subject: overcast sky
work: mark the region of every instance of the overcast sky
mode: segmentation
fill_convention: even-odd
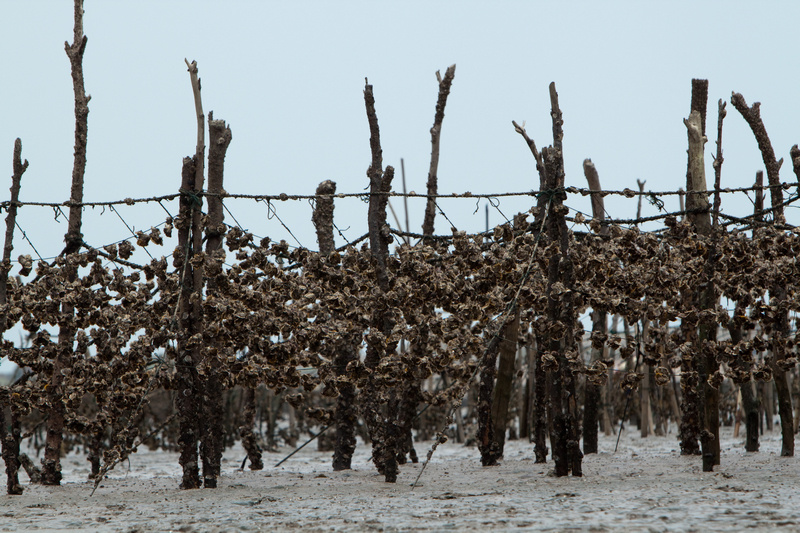
[[[340,192],[360,192],[368,185],[369,135],[362,94],[365,76],[373,85],[383,144],[384,164],[398,167],[395,190],[400,190],[399,165],[404,157],[408,190],[424,192],[430,156],[430,134],[438,88],[434,72],[458,64],[442,130],[439,188],[441,193],[527,191],[539,186],[531,154],[510,121],[524,122],[539,147],[552,144],[548,84],[555,80],[563,112],[567,185],[585,186],[581,163],[587,157],[596,163],[604,189],[636,188],[636,179],[646,180],[646,190],[673,190],[685,185],[687,135],[682,119],[688,115],[692,77],[710,79],[707,171],[711,187],[717,101],[740,91],[750,104],[758,100],[777,155],[789,161],[789,148],[800,141],[800,76],[797,69],[798,2],[600,2],[310,2],[110,1],[86,0],[85,29],[88,41],[84,62],[86,91],[91,95],[85,201],[164,195],[179,189],[181,160],[194,152],[196,127],[191,89],[183,58],[198,61],[205,111],[229,122],[234,136],[226,158],[225,189],[232,194],[312,194],[320,180],[334,179]],[[64,201],[69,198],[74,130],[72,84],[63,41],[72,39],[72,1],[0,1],[3,121],[0,127],[0,158],[9,178],[14,138],[21,137],[30,166],[22,181],[22,201]],[[748,125],[730,104],[724,131],[723,187],[749,186],[763,163]],[[24,207],[18,221],[43,257],[52,257],[62,249],[66,223],[49,209]],[[261,203],[228,200],[227,205],[240,224],[256,234],[297,243]],[[127,228],[113,212],[86,209],[84,240],[98,247],[130,236]],[[309,202],[276,203],[275,210],[303,246],[316,249]],[[441,200],[441,206],[458,229],[484,230],[484,202],[461,200]],[[337,200],[336,223],[349,240],[366,232],[367,205],[359,200]],[[119,214],[137,230],[160,224],[166,215],[160,207],[119,207]],[[500,198],[499,209],[507,216],[529,208],[532,198]],[[607,201],[607,210],[615,217],[634,217],[636,200]],[[742,215],[753,209],[747,197],[723,198],[723,210]],[[420,231],[424,203],[410,203],[411,231]],[[589,212],[587,200],[570,196],[568,206]],[[17,236],[14,255],[34,252]],[[449,224],[437,215],[436,233],[449,233]],[[789,162],[781,170],[784,181],[796,181]],[[503,223],[503,215],[492,207],[490,224]],[[669,197],[666,208],[677,211],[677,198]],[[155,253],[170,254],[175,241]],[[788,221],[798,223],[800,219],[790,208]],[[656,214],[656,207],[645,205],[645,214]],[[177,202],[164,205],[176,215]]]

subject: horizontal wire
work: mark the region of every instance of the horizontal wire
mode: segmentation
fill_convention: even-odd
[[[793,187],[800,188],[800,182],[786,182],[781,184],[732,188],[709,189],[701,191],[636,191],[626,188],[622,190],[602,190],[598,191],[572,186],[559,188],[554,190],[572,194],[609,196],[607,195],[618,195],[630,198],[638,196],[703,195],[719,193],[733,193],[755,191],[765,191],[778,188],[788,190]],[[197,197],[215,197],[237,199],[250,199],[259,201],[270,200],[306,200],[320,198],[367,198],[374,195],[379,196],[417,198],[429,198],[428,194],[411,192],[403,193],[394,191],[321,194],[292,194],[282,193],[275,195],[259,194],[212,193],[205,191],[191,193]],[[118,205],[134,205],[138,203],[157,202],[172,200],[188,193],[178,193],[142,198],[127,198],[119,200],[88,202],[77,202],[70,200],[62,202],[53,202],[19,201],[13,202],[14,206],[67,207],[96,207]],[[527,191],[492,193],[473,193],[468,191],[463,193],[438,194],[434,197],[438,199],[455,198],[490,198],[520,196],[535,196],[552,191],[527,190]],[[0,205],[0,209],[6,209],[12,205],[11,201],[2,201]]]

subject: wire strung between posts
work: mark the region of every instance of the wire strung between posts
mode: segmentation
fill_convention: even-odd
[[[456,227],[445,213],[441,208],[434,198],[430,198],[432,199],[436,207],[441,214],[447,221],[449,223],[453,229],[457,229]]]
[[[277,468],[287,460],[297,453],[310,443],[321,435],[331,427],[330,425],[324,427],[317,433],[312,435],[312,437],[305,442],[288,455],[283,459],[276,464],[275,464],[274,468]],[[242,464],[242,470],[247,459],[246,457]]]
[[[44,260],[32,242],[28,237],[25,231],[20,227],[19,223],[15,220],[15,224],[16,226],[20,231],[24,240],[28,243],[35,253],[40,261],[44,261]]]
[[[246,231],[241,225],[233,214],[228,208],[225,204],[225,203],[221,201],[220,203],[225,210],[231,217],[234,221],[239,229],[243,231]]]
[[[479,361],[485,359],[490,351],[494,349],[511,315],[515,310],[521,292],[531,273],[539,241],[543,232],[553,198],[559,191],[544,191],[540,194],[547,194],[548,198],[540,229],[535,239],[533,248],[526,267],[519,285],[514,295],[501,316],[498,327]],[[412,486],[412,490],[417,487],[418,482],[425,470],[439,444],[445,441],[442,432],[438,432],[436,439],[428,453],[424,462]],[[454,404],[451,408],[446,420],[450,423],[455,412],[460,406],[466,393],[466,389],[478,373],[481,365],[477,364],[469,379],[464,382],[459,404]]]
[[[260,200],[267,205],[268,211],[267,219],[271,220],[274,216],[279,222],[295,240],[302,249],[303,246],[297,238],[290,229],[286,225],[278,215],[274,207],[271,203],[269,199],[265,200]]]
[[[269,218],[275,216],[292,237],[302,246],[298,239],[279,217],[270,202],[271,198],[283,200],[304,198],[313,202],[318,196],[329,197],[351,197],[356,196],[366,200],[372,194],[388,196],[407,196],[427,198],[427,195],[412,193],[341,193],[326,195],[303,196],[282,194],[274,196],[268,196],[217,194],[182,190],[177,194],[141,199],[146,202],[156,201],[169,217],[174,218],[162,202],[183,195],[189,197],[194,205],[202,205],[202,196],[211,196],[241,198],[255,198],[268,204],[270,208]],[[119,204],[132,205],[140,201],[128,198],[124,200],[108,202],[67,202],[61,203],[17,202],[18,206],[25,205],[44,206],[51,207],[54,212],[54,219],[59,222],[62,216],[66,217],[60,206],[65,205],[74,205],[108,207],[112,209],[123,222],[134,237],[136,235],[113,206]],[[661,213],[657,215],[632,219],[615,219],[608,217],[599,223],[604,227],[616,225],[625,226],[661,220],[671,216],[678,217],[697,212],[708,212],[708,208]],[[720,217],[727,221],[720,226],[743,225],[742,230],[758,226],[768,226],[783,230],[794,230],[798,227],[790,224],[774,225],[771,221],[763,222],[752,220],[757,214],[749,214],[741,218],[719,212]],[[544,194],[536,191],[486,194],[474,194],[469,192],[458,195],[437,196],[437,198],[485,198],[508,220],[495,203],[498,197],[539,195]],[[657,201],[656,195],[687,194],[681,191],[653,192],[635,191],[627,189],[620,193],[629,196],[647,196],[650,202],[661,208]],[[427,236],[410,232],[391,230],[398,237],[424,238],[447,241],[452,239],[453,235],[439,235]],[[786,190],[797,184],[784,183],[776,186],[749,187],[734,189],[718,189],[722,192],[745,192],[755,190],[763,190],[780,187]],[[763,208],[758,214],[769,214],[774,212],[776,208],[789,206],[800,199],[800,195],[795,193],[776,207]],[[368,233],[351,242],[334,222],[334,227],[347,244],[335,249],[341,251],[357,244],[367,238]],[[555,189],[564,192],[578,192],[582,194],[614,194],[620,191],[594,191],[572,187]],[[17,224],[24,240],[28,242],[39,260],[51,260],[43,258],[21,227]],[[241,226],[231,211],[223,204],[226,210],[241,229]],[[0,210],[9,207],[11,202],[0,202]],[[437,202],[438,211],[453,225]],[[485,231],[470,236],[488,235]],[[587,213],[582,213],[588,221],[592,219]],[[663,228],[654,233],[664,232]],[[567,206],[577,212],[581,211]],[[129,239],[121,239],[118,243]],[[150,252],[145,250],[152,259]],[[139,268],[131,264],[132,268]]]
[[[488,198],[487,199],[488,203],[498,211],[504,219],[505,219],[506,223],[511,223],[511,222],[508,218],[502,211],[499,207],[500,202],[498,198],[494,197],[490,197]]]
[[[332,222],[333,227],[335,228],[342,239],[344,239],[347,243],[348,244],[344,247],[348,246],[352,244],[343,233],[341,229],[334,223],[336,222]],[[345,232],[346,231],[350,229],[349,225],[348,228],[345,228]]]
[[[163,204],[159,199],[158,203],[161,207],[167,214],[170,219],[172,219],[174,218],[169,211]]]
[[[345,250],[349,247],[352,247],[365,240],[369,237],[369,233],[366,233],[352,241],[348,242],[348,244],[336,248],[336,251],[341,251]]]
[[[134,231],[131,227],[114,207],[113,205],[108,207],[114,212],[123,223],[132,235],[133,237],[137,237]],[[146,247],[143,247],[144,250],[151,259],[154,259]]]
[[[775,185],[768,185],[732,188],[709,189],[702,191],[635,191],[631,189],[594,191],[587,188],[581,188],[572,186],[558,189],[564,192],[586,196],[593,194],[625,196],[631,198],[638,196],[659,196],[726,193],[732,193],[754,191],[765,191],[780,188],[786,191],[793,187],[800,188],[800,182],[788,182]],[[316,194],[306,195],[281,193],[276,195],[258,194],[250,194],[212,193],[203,191],[191,194],[201,196],[240,199],[251,199],[259,201],[274,200],[305,200],[319,197],[338,198],[367,198],[371,195],[428,199],[427,193],[409,192],[405,193],[392,191],[385,192]],[[16,206],[65,207],[97,207],[117,205],[133,205],[139,203],[158,202],[176,199],[187,192],[181,191],[177,193],[136,199],[130,198],[110,201],[78,202],[73,201],[55,202],[17,201]],[[468,191],[463,193],[438,194],[436,198],[482,198],[524,196],[535,197],[544,191],[529,190],[520,192],[484,193],[473,193]],[[11,201],[2,201],[0,205],[0,210],[10,207]]]

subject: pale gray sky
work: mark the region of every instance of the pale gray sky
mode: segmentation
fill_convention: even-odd
[[[555,80],[563,112],[567,185],[585,186],[581,163],[592,157],[605,189],[636,188],[636,178],[647,180],[647,190],[673,190],[685,184],[687,135],[682,121],[689,113],[691,77],[710,79],[708,173],[711,186],[717,99],[729,99],[732,90],[743,93],[749,104],[762,101],[762,114],[778,157],[788,158],[789,147],[800,141],[800,116],[796,21],[800,19],[800,4],[793,2],[508,2],[310,2],[110,1],[86,0],[85,32],[89,39],[84,62],[86,91],[91,94],[85,200],[90,201],[170,194],[179,188],[181,159],[194,152],[196,126],[190,84],[183,58],[198,61],[205,111],[230,122],[234,136],[226,159],[225,188],[233,194],[312,194],[320,180],[334,179],[340,192],[360,192],[366,187],[370,154],[362,91],[365,76],[373,83],[386,163],[398,166],[404,157],[409,190],[424,192],[430,154],[430,134],[438,88],[434,72],[458,64],[442,131],[439,185],[441,193],[526,191],[539,185],[531,155],[510,121],[524,121],[539,147],[552,143],[547,85]],[[4,110],[0,136],[0,160],[10,178],[13,139],[21,136],[30,167],[22,180],[22,201],[67,201],[71,176],[74,127],[72,85],[63,41],[72,39],[72,1],[0,1],[0,65]],[[744,120],[729,104],[724,133],[723,187],[749,186],[763,165],[754,139]],[[21,209],[19,223],[45,258],[59,253],[67,223],[55,221],[51,210],[28,207]],[[242,225],[258,235],[294,242],[276,220],[268,220],[266,206],[231,200],[227,204]],[[130,236],[115,214],[88,209],[85,218],[85,240],[97,247]],[[277,203],[276,210],[304,246],[316,249],[308,202]],[[337,201],[336,223],[351,240],[366,232],[367,205],[357,200]],[[474,200],[442,200],[441,206],[459,229],[478,231],[484,228],[483,200],[476,215]],[[120,207],[121,216],[140,230],[164,221],[160,207]],[[614,217],[633,217],[637,202],[608,199],[607,208]],[[508,217],[527,208],[533,199],[501,199],[499,207]],[[750,212],[750,203],[741,194],[737,201],[725,196],[722,208],[734,215]],[[411,231],[420,231],[424,204],[411,201]],[[569,206],[589,212],[586,199],[570,197]],[[17,237],[14,256],[33,251]],[[438,215],[436,233],[449,233],[449,225]],[[795,181],[788,162],[781,170],[784,181]],[[491,224],[502,223],[502,215],[492,208]],[[666,208],[677,210],[677,199],[670,197]],[[174,242],[157,253],[170,254]],[[790,209],[789,222],[800,220]]]

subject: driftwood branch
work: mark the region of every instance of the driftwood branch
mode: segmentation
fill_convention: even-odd
[[[771,199],[774,212],[774,220],[776,224],[785,224],[785,218],[782,206],[783,200],[783,194],[780,184],[779,171],[784,159],[777,160],[770,140],[760,114],[760,103],[756,102],[748,108],[745,98],[739,93],[733,92],[731,99],[732,105],[739,111],[750,127],[756,139],[767,173],[768,183],[771,187]]]
[[[436,212],[436,204],[435,199],[438,192],[438,169],[440,145],[440,137],[446,103],[454,77],[456,65],[454,64],[447,69],[443,79],[437,70],[436,74],[439,85],[439,91],[435,115],[434,123],[430,131],[432,147],[431,158],[427,184],[427,192],[428,196],[422,229],[423,235],[432,235],[434,230],[434,220]]]

